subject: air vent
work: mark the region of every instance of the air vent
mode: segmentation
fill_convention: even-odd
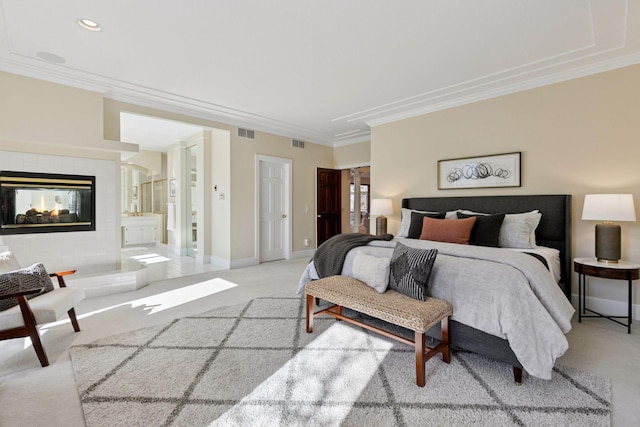
[[[305,145],[305,142],[300,140],[294,139],[292,139],[292,147],[300,148],[304,149]]]
[[[241,137],[251,139],[255,139],[255,131],[253,130],[246,129],[242,128],[238,128],[238,136]]]

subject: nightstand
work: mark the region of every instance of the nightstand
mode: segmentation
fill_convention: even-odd
[[[629,333],[631,333],[632,316],[632,281],[640,278],[640,265],[634,263],[623,261],[616,263],[608,263],[598,262],[596,258],[574,258],[574,271],[578,273],[578,294],[579,306],[578,313],[580,322],[583,317],[602,317],[627,327]],[[628,283],[628,316],[611,316],[605,315],[586,308],[585,298],[586,290],[586,276],[618,280],[626,280]],[[617,320],[627,318],[626,324]],[[587,311],[594,315],[585,315]]]

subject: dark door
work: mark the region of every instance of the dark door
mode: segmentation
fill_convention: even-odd
[[[341,170],[324,169],[318,168],[317,171],[317,235],[318,245],[333,236],[341,233]]]

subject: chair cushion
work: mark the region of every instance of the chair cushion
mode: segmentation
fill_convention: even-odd
[[[38,294],[27,296],[28,300],[44,293],[52,291],[54,287],[51,281],[48,273],[42,264],[37,263],[29,267],[0,274],[0,294],[9,293],[40,288],[44,289]],[[19,304],[17,298],[0,299],[0,311],[3,311]]]
[[[0,273],[4,273],[20,269],[20,266],[17,260],[11,251],[7,251],[0,253]]]
[[[81,289],[66,287],[55,289],[47,293],[39,295],[28,302],[33,312],[37,324],[53,322],[57,320],[72,308],[79,302],[83,300],[85,295]],[[7,310],[0,312],[0,330],[24,326],[22,314],[19,306],[15,306]]]

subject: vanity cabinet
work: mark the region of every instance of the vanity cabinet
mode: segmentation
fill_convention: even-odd
[[[136,216],[129,216],[121,218],[122,242],[122,246],[145,244],[154,244],[157,242],[161,241],[161,228],[162,220],[161,215],[152,215]]]

